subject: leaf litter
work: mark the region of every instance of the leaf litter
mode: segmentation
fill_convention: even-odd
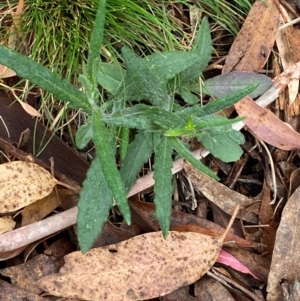
[[[75,252],[65,256],[65,264],[58,274],[45,277],[38,281],[38,286],[44,290],[56,296],[75,297],[90,300],[136,300],[144,300],[165,295],[180,287],[191,284],[204,275],[215,262],[222,247],[225,238],[239,209],[237,205],[228,227],[221,237],[212,237],[196,233],[170,231],[167,238],[163,239],[161,232],[147,233],[117,244],[91,250],[85,254]]]
[[[90,295],[93,301],[95,296],[92,291],[101,287],[89,288],[86,284],[92,285],[100,279],[100,284],[109,279],[112,288],[121,289],[126,298],[120,295],[111,298],[106,296],[99,300],[141,300],[146,297],[168,293],[166,287],[170,284],[170,291],[182,285],[183,299],[190,300],[187,296],[189,289],[185,284],[193,283],[197,279],[215,262],[223,243],[222,239],[203,235],[204,245],[196,243],[200,234],[185,232],[193,229],[198,231],[200,227],[193,224],[184,224],[181,220],[182,216],[171,214],[173,228],[184,232],[171,231],[167,240],[163,240],[160,232],[141,235],[126,241],[101,248],[94,249],[84,255],[78,252],[72,253],[66,256],[66,263],[59,273],[42,279],[37,283],[44,289],[66,296],[65,292],[75,293],[82,288],[82,296]],[[270,191],[261,197],[262,203],[260,210],[246,210],[240,221],[243,227],[258,227],[256,231],[248,232],[243,228],[245,238],[240,243],[248,242],[256,245],[262,237],[266,247],[260,252],[269,259],[274,249],[268,284],[268,300],[290,300],[299,300],[299,283],[296,278],[299,273],[297,263],[298,229],[297,202],[299,181],[293,181],[294,185],[293,192],[284,208],[277,233],[278,218],[274,209],[269,203]],[[231,70],[239,70],[260,72],[272,49],[278,24],[279,15],[275,8],[275,1],[256,1],[240,34],[229,53],[223,72],[224,74]],[[266,110],[262,114],[268,116],[268,122],[257,117],[258,110],[252,107],[252,102],[241,114],[251,120],[257,136],[277,147],[283,144],[286,150],[299,150],[298,133],[269,115],[270,111]],[[207,180],[197,173],[193,173],[186,168],[191,180],[200,192],[226,212],[231,213],[236,203],[241,203],[243,209],[248,208],[256,199],[247,196],[239,180],[249,180],[242,177],[237,177],[237,187],[242,189],[241,193],[222,187],[220,183]],[[11,177],[11,183],[21,183],[18,187],[29,191],[21,197],[6,199],[2,196],[0,203],[6,209],[2,212],[11,212],[27,206],[49,194],[58,182],[42,170],[37,172],[38,178],[47,179],[41,195],[37,186],[37,178],[31,175],[33,170],[39,170],[33,165],[27,163],[25,169],[31,169],[29,177],[20,177],[20,182],[15,181]],[[300,66],[296,59],[295,63],[273,81],[271,92],[277,97],[291,81],[299,80]],[[220,295],[221,289],[216,282],[205,276],[195,283],[195,288],[200,287],[200,291],[206,291],[219,300],[226,298],[234,300],[225,294],[226,290]],[[25,292],[0,280],[0,299],[6,300],[14,292],[25,298],[32,298],[32,300],[46,300],[45,298]],[[252,271],[261,267],[257,258],[250,252],[248,258],[258,262],[246,264],[243,260],[248,256],[242,253],[240,261]],[[157,229],[158,225],[151,218],[151,211],[149,210],[148,216],[141,216],[148,228]],[[213,228],[202,226],[201,231],[208,233],[217,233],[221,227],[216,224]],[[286,47],[287,55],[296,55],[297,43],[293,41],[291,47]],[[138,275],[137,270],[142,271],[141,264],[148,262],[149,269]],[[74,224],[77,210],[72,210],[73,216],[65,227]],[[288,36],[297,39],[294,29],[287,29]],[[173,252],[172,247],[183,249],[177,258]],[[265,170],[264,176],[268,177],[267,164],[262,160],[261,164]],[[11,176],[7,168],[0,170],[0,180],[3,173]],[[195,253],[190,257],[186,249],[187,245]],[[8,184],[3,178],[4,190],[9,191]],[[285,198],[278,206],[281,211],[286,200]],[[262,276],[265,280],[268,269],[264,268]],[[128,298],[137,298],[139,294],[146,294],[140,299],[125,299]],[[28,222],[32,211],[28,210],[26,214]],[[31,209],[38,210],[39,204],[34,204]],[[202,251],[208,253],[209,257],[201,256]],[[246,104],[241,101],[237,110]],[[141,279],[147,283],[141,288]],[[253,286],[243,278],[248,287]],[[49,213],[53,208],[47,210],[42,215]],[[114,279],[114,283],[109,277],[110,272]],[[268,101],[275,98],[265,96]],[[24,232],[24,238],[31,232]],[[72,272],[78,279],[72,279]],[[130,271],[126,270],[125,264],[129,266]],[[292,101],[297,91],[293,91]],[[120,271],[125,273],[122,279]],[[196,279],[195,270],[199,272]],[[263,188],[265,192],[266,179]],[[147,285],[152,288],[147,291]],[[208,287],[213,287],[210,293]],[[39,227],[44,228],[42,222]],[[105,260],[98,260],[104,256]],[[111,261],[105,262],[110,257]],[[198,260],[200,265],[196,267]],[[58,227],[56,231],[62,230]],[[60,288],[61,284],[65,289]],[[292,182],[292,178],[287,180]],[[240,49],[241,53],[236,52]]]

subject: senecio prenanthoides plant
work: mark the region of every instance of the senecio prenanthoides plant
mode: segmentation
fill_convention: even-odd
[[[83,74],[78,77],[83,91],[77,89],[67,80],[61,80],[58,76],[36,62],[4,46],[0,46],[0,63],[16,71],[19,76],[27,79],[51,93],[58,99],[67,102],[70,108],[82,109],[89,117],[86,123],[79,128],[76,135],[77,148],[85,148],[91,139],[96,147],[96,155],[89,169],[80,194],[77,219],[79,244],[82,252],[87,252],[97,238],[113,204],[117,204],[125,220],[129,224],[131,220],[130,211],[126,195],[144,164],[154,153],[154,174],[155,184],[154,188],[156,212],[164,238],[169,232],[173,188],[172,183],[172,157],[174,150],[182,157],[203,172],[217,180],[217,176],[200,161],[195,158],[180,138],[182,136],[195,137],[215,156],[226,162],[237,160],[242,153],[240,146],[244,141],[243,135],[232,129],[232,124],[241,118],[230,119],[214,114],[236,102],[253,91],[258,91],[257,79],[248,80],[243,89],[237,89],[232,93],[211,102],[204,106],[200,106],[196,95],[192,93],[190,88],[194,85],[211,59],[212,45],[208,20],[204,17],[199,28],[191,51],[180,51],[157,53],[141,58],[137,57],[129,47],[123,47],[122,52],[126,70],[119,65],[101,62],[100,55],[105,23],[106,0],[100,0],[91,36],[88,57]],[[121,137],[120,156],[123,161],[119,170],[116,163],[116,136],[118,128]],[[174,100],[179,94],[188,106],[181,106]],[[136,129],[134,138],[129,145],[129,129]],[[99,89],[99,84],[109,97],[104,102]],[[204,83],[203,90],[209,95],[209,85]]]

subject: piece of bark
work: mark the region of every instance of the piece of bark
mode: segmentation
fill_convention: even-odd
[[[18,103],[14,103],[5,95],[0,92],[0,115],[2,119],[0,123],[0,137],[13,143],[18,143],[21,133],[28,128],[31,133],[28,138],[25,151],[29,153],[33,153],[33,138],[35,132],[35,142],[37,146],[42,140],[47,141],[52,135],[52,133],[46,130],[42,124],[38,122],[35,130],[35,126],[36,120],[27,114]],[[44,150],[39,156],[40,159],[44,161],[46,165],[50,166],[49,158],[53,157],[55,169],[69,178],[81,185],[85,177],[89,164],[58,137],[54,135],[49,143]],[[46,131],[45,137],[43,136]]]

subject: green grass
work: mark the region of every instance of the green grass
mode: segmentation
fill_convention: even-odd
[[[52,70],[64,78],[69,78],[75,86],[79,85],[76,78],[81,71],[86,58],[91,29],[93,25],[99,0],[80,1],[54,0],[49,1],[37,0],[27,0],[22,18],[22,28],[24,32],[20,33],[20,51]],[[182,26],[181,20],[177,19],[178,10],[173,1],[137,0],[110,0],[107,5],[106,30],[102,50],[103,60],[112,61],[120,61],[120,50],[122,46],[128,46],[135,50],[140,56],[157,51],[169,51],[186,48],[190,45],[193,34],[192,30],[186,31],[187,25]],[[212,21],[233,34],[237,33],[243,19],[251,6],[249,0],[240,0],[232,1],[220,0],[212,1],[194,0],[194,5],[211,17]],[[67,127],[71,143],[74,143],[74,128],[84,122],[84,116],[73,118],[78,112],[68,110],[48,93],[41,91],[40,111],[43,116],[44,123],[53,130],[63,132]],[[11,24],[11,17],[6,2],[1,2],[0,7],[0,43],[7,41],[8,29]],[[25,83],[23,97],[28,91],[31,85]],[[18,0],[9,1],[12,7],[16,6]],[[180,0],[176,2],[188,5],[186,1]],[[71,122],[74,118],[77,123]]]

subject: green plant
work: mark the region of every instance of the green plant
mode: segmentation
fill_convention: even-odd
[[[157,53],[141,58],[137,57],[133,51],[126,47],[122,48],[122,56],[126,64],[126,70],[117,65],[104,63],[99,60],[104,29],[106,0],[100,0],[94,27],[92,32],[88,58],[84,71],[79,78],[83,91],[79,91],[67,80],[62,80],[55,74],[31,59],[3,46],[0,47],[0,62],[17,72],[17,74],[55,95],[59,99],[69,103],[69,107],[83,109],[89,116],[87,123],[79,128],[76,137],[77,146],[83,149],[92,138],[97,152],[88,172],[80,194],[79,211],[77,220],[79,245],[82,251],[86,252],[92,245],[107,218],[114,199],[126,221],[130,224],[130,210],[125,193],[131,188],[145,162],[154,154],[154,167],[156,215],[160,223],[164,237],[167,235],[170,223],[172,189],[171,180],[172,157],[174,149],[180,155],[199,169],[217,180],[219,178],[200,161],[195,159],[185,144],[180,140],[181,136],[195,137],[209,149],[212,154],[226,162],[238,159],[242,153],[240,145],[244,140],[243,135],[232,129],[231,124],[242,118],[229,119],[215,114],[244,97],[258,87],[257,80],[252,79],[252,85],[241,90],[236,85],[236,91],[200,107],[194,94],[190,92],[189,85],[199,78],[210,59],[212,48],[208,20],[204,18],[198,31],[192,51],[178,51]],[[122,155],[124,159],[119,171],[116,162],[116,130],[121,127],[124,147]],[[179,94],[191,106],[187,107],[180,106],[175,100]],[[136,135],[128,147],[128,129],[136,129]],[[100,101],[103,95],[98,88],[98,84],[110,94],[110,99]],[[226,148],[225,153],[223,148],[224,144]]]

